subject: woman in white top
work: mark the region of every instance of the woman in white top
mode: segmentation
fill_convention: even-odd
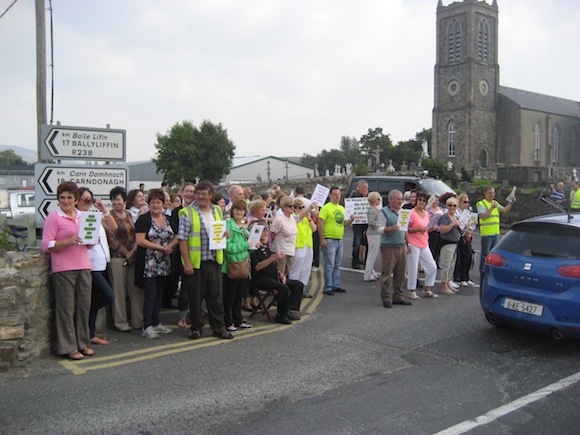
[[[91,303],[89,315],[89,321],[90,343],[97,345],[105,345],[110,343],[106,340],[96,336],[96,321],[99,310],[113,302],[115,297],[111,284],[107,268],[110,261],[110,252],[105,229],[112,231],[117,230],[117,223],[106,209],[101,199],[93,200],[93,194],[88,188],[79,187],[79,201],[76,207],[81,211],[89,211],[90,207],[94,202],[96,208],[103,214],[98,243],[90,247],[89,251],[89,255],[92,265],[91,273],[92,277],[92,290]]]
[[[368,228],[366,233],[367,239],[367,257],[363,279],[366,281],[376,281],[380,276],[374,268],[376,260],[379,256],[380,252],[380,234],[377,228],[377,224],[381,203],[381,197],[380,193],[375,191],[368,194],[367,199],[369,203],[369,207],[367,213],[367,218]]]
[[[135,189],[130,191],[127,195],[127,199],[126,203],[127,209],[131,215],[134,223],[135,223],[140,215],[146,212],[145,206],[146,202],[144,193],[140,189]]]

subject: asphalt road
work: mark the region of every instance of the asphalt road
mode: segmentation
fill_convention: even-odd
[[[296,433],[319,434],[427,434],[436,432],[486,434],[566,434],[578,433],[580,345],[577,341],[556,341],[546,336],[497,329],[487,324],[479,307],[478,288],[463,289],[458,295],[418,301],[409,307],[382,308],[377,283],[364,283],[360,271],[343,270],[343,285],[349,291],[331,297],[320,295],[321,274],[315,275],[316,296],[304,308],[304,319],[288,327],[268,324],[262,318],[252,319],[254,330],[238,334],[233,342],[207,338],[194,343],[186,339],[186,331],[177,329],[171,334],[149,342],[135,333],[107,332],[111,345],[97,349],[97,356],[83,365],[69,364],[54,356],[30,367],[27,372],[15,371],[0,377],[0,434],[57,434],[287,434]],[[175,320],[175,312],[165,311],[163,317],[165,325]],[[349,248],[342,265],[350,266]]]

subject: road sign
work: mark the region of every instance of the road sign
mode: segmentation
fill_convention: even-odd
[[[41,128],[42,137],[41,158],[46,159],[64,159],[85,160],[94,161],[98,160],[105,161],[126,161],[126,130],[104,129],[66,126],[58,125],[43,125]]]
[[[35,202],[37,206],[36,221],[43,221],[51,211],[55,210],[58,205],[57,192],[58,185],[65,181],[72,181],[76,183],[78,187],[88,187],[93,193],[94,197],[103,199],[107,206],[110,202],[108,199],[111,189],[117,186],[127,188],[129,184],[129,171],[127,167],[123,165],[76,166],[47,164],[35,164],[35,177],[37,181],[35,192]]]
[[[52,196],[56,197],[57,186],[64,181],[73,181],[80,187],[87,187],[92,191],[94,196],[108,196],[111,189],[116,186],[120,186],[124,187],[128,185],[128,170],[126,167],[98,166],[70,166],[43,164],[37,164],[35,167],[35,174],[41,173],[37,178],[37,184],[42,190],[46,196]]]
[[[54,198],[52,199],[45,199],[40,202],[38,207],[36,211],[37,212],[36,221],[41,222],[45,220],[51,212],[55,210],[58,206],[58,199]],[[107,198],[101,198],[105,206],[109,211],[112,209],[112,205],[111,201]],[[94,205],[90,207],[90,211],[98,211]]]

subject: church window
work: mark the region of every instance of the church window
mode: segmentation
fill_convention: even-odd
[[[455,157],[456,155],[456,126],[455,124],[452,120],[449,124],[448,129],[448,153],[449,157]]]
[[[479,163],[481,168],[487,168],[487,154],[485,149],[482,149],[481,153],[480,154]]]
[[[478,58],[479,60],[487,63],[488,59],[489,32],[489,26],[486,20],[482,19],[479,24],[478,33]]]
[[[540,162],[541,150],[541,126],[539,122],[539,121],[535,123],[534,128],[534,162]]]
[[[560,142],[560,131],[558,126],[554,126],[552,130],[552,134],[553,156],[553,162],[556,166],[559,165]]]
[[[460,60],[461,48],[461,30],[460,25],[458,21],[454,19],[451,22],[448,29],[448,50],[449,62],[456,62]]]
[[[577,138],[577,132],[576,127],[573,127],[570,133],[570,165],[575,166],[577,163],[577,145],[578,147]]]

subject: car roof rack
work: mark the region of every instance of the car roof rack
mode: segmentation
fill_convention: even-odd
[[[561,212],[566,213],[568,219],[568,223],[570,223],[573,218],[573,217],[569,211],[563,206],[557,203],[549,196],[543,193],[542,193],[538,199],[543,202],[555,208]]]

